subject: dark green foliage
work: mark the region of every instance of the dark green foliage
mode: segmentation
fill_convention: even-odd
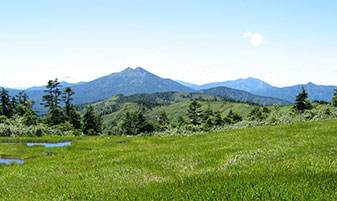
[[[167,129],[169,124],[170,124],[170,120],[169,120],[165,111],[161,113],[159,117],[157,123],[158,121],[158,126],[157,124],[155,130],[163,131],[163,130]]]
[[[240,114],[234,113],[231,109],[229,113],[227,116],[229,118],[233,119],[233,120],[235,123],[241,121],[242,121],[242,116],[238,115]]]
[[[143,114],[144,113],[140,112],[137,114],[132,115],[128,112],[127,112],[123,120],[122,125],[122,133],[125,135],[136,135],[144,133],[150,133],[154,131],[154,127],[146,118]]]
[[[242,116],[238,115],[240,114],[234,113],[231,109],[228,114],[224,119],[223,121],[228,124],[232,124],[236,123],[240,121],[242,121]]]
[[[316,103],[323,105],[331,104],[327,101],[321,100],[315,100],[311,102]]]
[[[135,122],[135,119],[133,115],[132,115],[128,112],[126,112],[125,117],[124,116],[123,121],[121,125],[122,131],[123,134],[126,135],[135,135],[136,133],[134,126]]]
[[[46,123],[50,126],[54,126],[65,122],[66,120],[65,116],[62,110],[62,109],[59,108],[55,106],[54,106],[50,108],[50,112],[49,113],[45,118]]]
[[[170,123],[168,118],[166,112],[162,112],[160,115],[158,122],[160,125],[165,126],[166,126]]]
[[[29,126],[33,125],[37,125],[37,118],[33,113],[32,111],[27,109],[25,114],[23,115],[22,122],[24,125]]]
[[[33,112],[34,115],[35,113],[33,111],[33,102],[29,100],[27,94],[22,91],[18,93],[19,94],[15,96],[17,97],[16,100],[17,100],[16,113],[17,115],[22,116],[29,110]]]
[[[296,103],[295,103],[293,108],[298,112],[305,112],[303,111],[308,110],[312,109],[312,105],[310,101],[306,98],[308,98],[308,94],[305,89],[306,88],[302,87],[302,92],[297,95],[296,98]]]
[[[10,118],[11,117],[13,113],[12,106],[10,100],[10,96],[8,95],[8,91],[4,88],[3,87],[0,93],[0,99],[1,103],[0,108],[0,115],[3,115],[7,117],[8,118]]]
[[[11,99],[11,104],[10,102],[12,112],[15,113],[16,110],[17,112],[18,102],[17,100],[14,95]]]
[[[214,113],[212,109],[211,110],[209,103],[207,109],[203,111],[201,115],[202,121],[204,124],[208,119],[212,119],[214,117]]]
[[[201,110],[200,111],[201,104],[195,100],[193,100],[190,104],[188,109],[187,111],[187,115],[189,119],[191,124],[195,125],[199,125],[200,124]]]
[[[75,129],[80,129],[81,127],[81,118],[79,113],[77,113],[75,107],[73,106],[71,102],[73,100],[72,96],[76,93],[72,91],[70,87],[66,87],[66,88],[63,92],[62,101],[64,101],[64,107],[65,113],[67,120],[70,124],[72,124]]]
[[[46,123],[50,126],[54,126],[63,123],[67,120],[65,116],[59,106],[61,99],[60,97],[62,93],[60,90],[61,85],[57,78],[53,81],[54,80],[49,80],[47,85],[46,88],[48,89],[43,91],[48,93],[42,97],[42,99],[43,103],[41,103],[43,106],[49,109],[49,114],[45,117]]]
[[[65,105],[65,113],[68,118],[70,117],[70,113],[72,106],[71,101],[73,100],[72,96],[76,93],[72,91],[70,87],[66,87],[66,89],[64,90],[62,94],[63,94],[62,99],[64,101]]]
[[[153,125],[149,123],[149,122],[145,117],[143,114],[144,113],[139,112],[137,115],[135,121],[136,119],[135,124],[136,134],[146,133],[150,133],[154,131],[154,129]]]
[[[83,117],[82,130],[83,133],[87,135],[99,135],[102,131],[102,121],[100,117],[94,114],[93,107],[91,106],[89,106],[86,111]]]
[[[332,105],[335,107],[337,107],[337,88],[335,89],[334,90],[334,97],[332,99]]]
[[[42,105],[50,110],[54,107],[59,107],[59,106],[61,99],[60,97],[62,93],[60,89],[62,87],[58,81],[58,80],[56,77],[55,80],[49,80],[47,85],[46,87],[47,89],[43,91],[47,93],[47,95],[42,96]]]
[[[180,115],[177,119],[177,126],[179,126],[179,127],[185,124],[186,123],[185,119],[181,116]]]
[[[211,117],[209,118],[205,121],[204,126],[206,128],[210,128],[214,126],[214,123],[212,118]]]
[[[68,118],[69,123],[72,124],[75,129],[80,129],[81,127],[81,117],[79,113],[77,113],[73,105],[72,107],[71,105]]]
[[[216,126],[222,126],[224,124],[224,120],[222,118],[220,113],[219,112],[215,112],[215,116],[214,123]]]
[[[270,110],[268,108],[262,107],[264,108],[259,107],[255,107],[249,114],[250,119],[252,120],[256,120],[260,121],[265,119],[267,118],[269,113],[270,113]]]

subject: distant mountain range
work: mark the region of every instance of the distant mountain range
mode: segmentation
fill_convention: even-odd
[[[322,100],[330,102],[333,96],[333,93],[337,86],[316,85],[316,84],[310,82],[306,84],[301,84],[293,86],[285,87],[275,87],[261,80],[254,78],[249,77],[249,78],[230,81],[209,83],[202,85],[198,85],[191,83],[180,81],[177,82],[197,90],[204,89],[208,89],[214,87],[222,86],[245,91],[253,94],[267,97],[271,97],[281,99],[289,102],[294,103],[297,94],[301,92],[302,85],[305,88],[309,95],[308,96],[309,100]]]
[[[328,86],[316,85],[312,83],[281,88],[275,87],[261,80],[254,78],[250,78],[221,82],[210,83],[203,85],[198,85],[181,81],[176,82],[170,79],[165,79],[151,73],[140,67],[135,69],[127,68],[120,72],[110,74],[89,82],[72,83],[62,82],[63,88],[70,86],[75,93],[73,103],[76,104],[93,102],[109,98],[119,94],[127,95],[145,93],[169,92],[196,93],[219,96],[227,99],[231,99],[244,102],[252,102],[265,105],[276,104],[282,105],[294,102],[296,95],[300,92],[302,86],[306,88],[309,94],[309,99],[314,100],[321,100],[330,101],[333,95],[333,91],[337,86]],[[24,90],[31,99],[35,102],[35,109],[40,111],[43,109],[40,103],[44,94],[45,85],[38,87],[32,87]],[[7,89],[12,96],[23,90],[11,89]]]
[[[61,81],[60,84],[61,84],[63,88],[69,87],[73,87],[73,86],[86,83],[87,82],[80,81],[82,82],[74,83],[69,83],[65,81]],[[36,86],[25,89],[25,91],[41,90],[45,90],[46,89],[46,85],[42,86]]]
[[[280,87],[273,87],[264,89],[260,89],[253,92],[254,94],[261,95],[263,96],[267,94],[271,97],[278,98],[289,101],[290,102],[295,102],[296,95],[302,90],[302,86],[305,88],[308,93],[308,99],[313,101],[314,100],[321,100],[331,102],[331,100],[333,96],[334,91],[337,87],[337,86],[316,85],[310,82],[306,84],[302,84],[288,87],[278,88]]]
[[[198,85],[178,80],[176,81],[186,86],[196,90],[210,89],[211,88],[218,87],[222,86],[234,89],[242,90],[248,92],[253,92],[257,90],[270,88],[273,87],[269,84],[259,79],[248,77],[250,78],[233,80],[222,82],[217,82],[209,83],[202,85]]]

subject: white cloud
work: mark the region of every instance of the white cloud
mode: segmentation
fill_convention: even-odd
[[[253,34],[250,32],[247,32],[243,33],[243,38],[250,38]]]
[[[257,47],[261,45],[263,40],[263,36],[261,34],[257,33],[254,34],[250,32],[247,32],[243,33],[243,38],[249,38],[251,43],[254,47]]]
[[[132,56],[127,58],[123,63],[125,65],[129,67],[146,67],[150,65],[156,64],[162,62],[162,58],[155,54],[144,54],[146,55],[138,56]]]
[[[254,47],[255,47],[259,46],[262,42],[263,40],[263,36],[258,33],[254,34],[253,34],[251,38],[251,42]]]

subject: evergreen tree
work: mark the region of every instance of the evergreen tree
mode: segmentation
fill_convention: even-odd
[[[154,126],[150,123],[149,122],[145,117],[142,112],[139,112],[136,117],[135,125],[136,133],[137,134],[145,133],[149,133],[154,131]]]
[[[63,93],[62,100],[63,100],[65,104],[65,109],[66,115],[69,119],[70,115],[70,112],[73,105],[72,106],[71,101],[73,100],[72,96],[76,93],[72,91],[70,87],[65,87],[67,88],[63,91],[62,95]]]
[[[62,110],[59,108],[55,106],[52,106],[50,110],[48,115],[46,116],[45,120],[48,125],[51,126],[57,125],[65,122],[66,120]]]
[[[201,104],[195,100],[193,100],[190,104],[188,109],[187,112],[187,116],[189,117],[190,121],[191,124],[195,125],[199,125],[200,124],[201,110],[200,112]]]
[[[76,111],[73,105],[71,108],[70,106],[70,109],[68,119],[69,123],[72,124],[75,129],[80,129],[81,127],[81,117],[79,113],[77,112]]]
[[[72,104],[71,101],[73,100],[72,96],[76,93],[72,91],[70,87],[66,87],[62,94],[63,94],[62,99],[63,102],[64,100],[64,107],[65,113],[67,120],[70,124],[72,124],[75,129],[80,129],[81,127],[80,116],[81,115],[77,113],[75,108]]]
[[[161,126],[166,126],[170,123],[166,113],[165,111],[161,113],[159,118],[158,122],[160,125]]]
[[[334,97],[332,99],[332,105],[335,107],[337,107],[337,87],[334,91]]]
[[[223,122],[220,112],[216,112],[215,115],[215,117],[214,124],[218,126],[222,126],[224,124],[224,120]]]
[[[306,88],[302,87],[302,92],[297,95],[296,98],[296,102],[294,106],[293,107],[296,111],[300,112],[304,112],[305,110],[312,109],[312,105],[310,101],[306,98],[308,98],[308,94],[305,89]]]
[[[18,104],[18,102],[17,100],[14,95],[11,99],[11,103],[10,106],[11,104],[11,109],[14,114],[17,110]]]
[[[59,88],[63,86],[58,81],[57,77],[53,82],[53,80],[49,80],[48,83],[46,87],[47,89],[43,91],[47,93],[47,94],[42,97],[42,99],[43,103],[41,103],[43,106],[49,108],[50,110],[54,107],[58,108],[61,100],[60,96],[61,96],[62,93]]]
[[[180,115],[176,121],[178,126],[182,126],[186,123],[185,119],[181,116]]]
[[[46,120],[47,124],[51,126],[61,124],[59,123],[63,123],[67,120],[66,119],[62,111],[59,106],[61,99],[60,97],[62,93],[60,90],[61,85],[57,78],[54,79],[56,80],[49,80],[45,90],[43,91],[47,93],[47,94],[42,97],[42,101],[41,106],[42,104],[45,108],[49,108],[49,113],[46,118]]]
[[[37,118],[34,113],[30,110],[27,110],[25,114],[23,116],[22,120],[23,124],[27,126],[36,125],[37,123]]]
[[[0,107],[1,105],[0,115],[3,115],[7,117],[8,118],[10,118],[12,114],[12,109],[9,94],[8,96],[8,91],[4,88],[3,87],[0,93],[1,104]]]
[[[100,117],[94,114],[93,107],[91,106],[89,106],[86,110],[84,115],[83,118],[82,130],[84,134],[89,135],[97,135],[101,133],[102,131],[102,121]]]
[[[136,133],[136,131],[134,127],[135,120],[133,116],[128,112],[126,112],[126,114],[122,121],[122,126],[121,124],[122,132],[126,135],[135,135]]]
[[[208,119],[212,118],[210,119],[212,119],[214,115],[214,113],[212,109],[211,110],[210,105],[208,105],[208,108],[203,112],[201,116],[202,116],[202,120],[204,124]]]
[[[206,128],[210,128],[213,127],[214,123],[212,119],[213,118],[209,118],[205,121],[204,125]]]

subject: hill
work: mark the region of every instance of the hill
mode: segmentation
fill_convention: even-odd
[[[227,114],[231,108],[232,109],[247,117],[248,113],[257,105],[245,103],[237,103],[234,101],[222,97],[197,93],[186,93],[164,92],[163,93],[143,94],[136,94],[127,96],[123,95],[117,95],[115,97],[93,103],[89,103],[81,104],[77,106],[79,112],[83,114],[87,106],[89,105],[93,106],[95,113],[100,115],[103,120],[103,126],[105,130],[109,128],[116,123],[120,124],[125,115],[126,112],[134,113],[143,112],[152,122],[156,122],[160,114],[165,111],[167,114],[169,119],[173,122],[177,121],[179,116],[185,116],[191,100],[198,100],[202,105],[201,109],[204,110],[209,107],[214,111],[218,111],[223,115]]]
[[[237,100],[243,102],[250,102],[257,103],[263,105],[271,105],[275,104],[280,105],[286,105],[291,103],[287,101],[286,101],[276,98],[267,97],[255,95],[244,91],[233,89],[226,87],[217,87],[213,88],[197,91],[203,94],[213,95],[222,97],[230,99]]]

